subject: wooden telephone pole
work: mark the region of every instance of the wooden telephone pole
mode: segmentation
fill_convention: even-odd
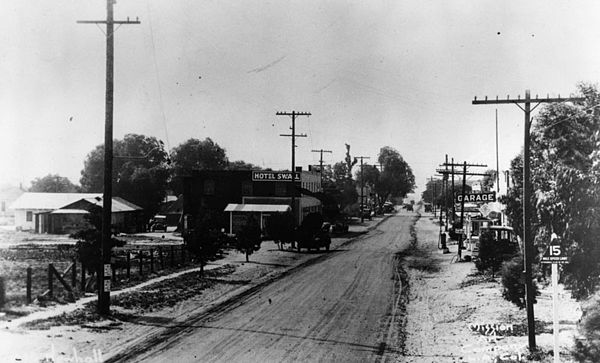
[[[503,99],[488,100],[486,96],[484,100],[479,100],[475,97],[472,103],[473,105],[486,104],[514,104],[524,111],[525,116],[524,125],[524,144],[523,167],[523,233],[525,274],[526,302],[528,325],[529,350],[533,352],[536,348],[535,331],[534,308],[533,304],[535,299],[534,295],[532,279],[532,263],[534,251],[533,246],[533,241],[531,234],[530,198],[531,194],[530,163],[530,142],[531,112],[542,103],[574,102],[586,100],[583,98],[578,98],[574,97],[564,98],[559,97],[557,98],[538,98],[532,99],[530,96],[530,90],[526,90],[524,100],[519,97],[516,99],[507,98]],[[532,109],[531,105],[532,103],[537,103]]]
[[[112,145],[113,132],[113,105],[114,51],[114,24],[140,24],[139,20],[131,21],[128,19],[124,21],[115,21],[113,7],[116,2],[115,0],[107,0],[107,19],[98,21],[77,21],[77,23],[84,24],[106,24],[106,82],[105,105],[105,138],[103,203],[101,252],[102,262],[97,272],[98,280],[98,298],[97,309],[99,314],[106,315],[110,314],[111,266],[110,267],[111,251],[112,178],[113,144]]]
[[[362,156],[358,156],[354,158],[356,159],[360,159],[361,163],[360,165],[361,167],[361,190],[360,205],[361,223],[364,222],[364,216],[363,212],[364,208],[364,184],[363,163],[363,159],[370,159],[370,157]]]
[[[311,116],[311,113],[307,112],[301,112],[293,111],[291,112],[277,112],[276,115],[279,116],[291,116],[292,120],[292,124],[291,128],[292,132],[291,134],[280,134],[280,136],[288,137],[292,137],[291,148],[291,162],[292,182],[295,188],[292,188],[291,203],[292,213],[294,220],[294,224],[297,225],[298,223],[298,218],[295,204],[296,188],[295,189],[296,183],[295,158],[295,150],[296,146],[295,141],[296,137],[307,137],[307,134],[296,134],[295,129],[295,124],[296,116]]]
[[[321,190],[323,190],[322,182],[323,178],[323,153],[332,153],[332,151],[328,150],[321,149],[319,150],[311,150],[311,152],[316,152],[320,153],[320,170],[319,168],[320,176]]]

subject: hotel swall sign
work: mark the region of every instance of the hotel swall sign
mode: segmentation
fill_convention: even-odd
[[[496,192],[488,192],[484,193],[474,193],[464,194],[464,201],[471,203],[487,203],[496,201]],[[461,203],[463,200],[463,194],[458,194],[455,198],[455,203]]]
[[[296,182],[300,182],[300,173],[284,172],[262,171],[252,171],[252,181],[292,181],[293,174]]]

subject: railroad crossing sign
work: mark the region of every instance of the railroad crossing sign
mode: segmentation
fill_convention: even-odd
[[[568,263],[569,261],[568,257],[564,253],[560,245],[549,245],[546,251],[543,255],[541,259],[541,263],[562,264]]]

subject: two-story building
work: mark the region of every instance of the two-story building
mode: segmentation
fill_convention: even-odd
[[[273,213],[287,209],[280,206],[288,206],[294,210],[296,218],[295,223],[299,226],[304,216],[310,213],[323,211],[321,201],[312,195],[321,191],[320,176],[317,172],[297,170],[296,174],[289,171],[263,171],[239,170],[195,171],[183,179],[184,189],[184,202],[183,211],[184,215],[195,216],[202,211],[208,210],[219,213],[224,212],[227,205],[272,205]],[[228,227],[231,218],[223,213],[223,229]],[[261,207],[262,217],[268,217],[269,208]],[[239,211],[246,210],[252,212],[251,209],[231,206],[230,209]]]

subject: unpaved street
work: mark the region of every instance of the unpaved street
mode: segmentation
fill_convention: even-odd
[[[227,362],[302,361],[394,361],[398,357],[401,341],[399,304],[401,285],[395,254],[408,246],[410,239],[410,226],[417,216],[399,215],[391,218],[361,238],[327,254],[307,266],[295,270],[269,285],[252,290],[233,302],[219,306],[205,314],[191,318],[185,325],[171,327],[163,334],[140,344],[126,354],[114,358],[124,361],[161,362],[204,362],[208,361]]]

